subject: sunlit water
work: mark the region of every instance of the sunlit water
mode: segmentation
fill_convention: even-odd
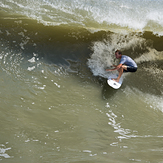
[[[0,162],[35,162],[48,162],[85,163],[104,162],[108,163],[117,162],[121,163],[132,162],[145,162],[149,163],[154,162],[163,162],[163,149],[162,145],[163,135],[163,87],[162,83],[163,79],[163,50],[162,46],[163,38],[161,35],[162,27],[161,17],[162,13],[161,6],[162,2],[158,1],[134,1],[130,3],[127,1],[106,1],[102,2],[92,1],[59,1],[41,0],[32,2],[28,1],[15,1],[8,0],[0,2],[1,9],[0,24],[0,98]],[[124,54],[128,55],[134,59],[138,65],[138,71],[134,73],[123,74],[124,81],[121,88],[115,91],[105,83],[110,73],[105,72],[105,68],[117,63],[114,56],[115,49],[121,49]],[[122,15],[124,19],[120,19],[120,14],[114,12],[118,10],[123,11]],[[144,17],[139,16],[144,13]],[[144,10],[141,8],[144,4]],[[135,11],[132,7],[136,7]],[[141,13],[137,12],[141,9]]]

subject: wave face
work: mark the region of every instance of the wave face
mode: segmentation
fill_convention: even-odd
[[[132,1],[124,0],[118,1],[120,0],[105,0],[101,1],[95,0],[83,0],[85,1],[77,0],[61,0],[63,1],[57,0],[23,0],[25,1],[17,0],[6,0],[1,2],[0,3],[1,11],[8,13],[12,18],[12,15],[19,15],[33,19],[37,20],[45,25],[68,25],[82,27],[97,30],[105,30],[118,31],[122,30],[143,31],[151,31],[156,34],[163,35],[163,9],[162,11],[163,1],[158,0],[156,1],[150,0],[138,0]]]
[[[77,163],[100,162],[104,163],[113,162],[129,163],[134,162],[163,162],[162,152],[163,153],[162,143],[163,133],[162,127],[163,123],[163,37],[161,32],[163,27],[162,10],[163,2],[160,0],[104,0],[32,0],[0,0],[0,120],[0,161],[5,162],[37,162],[62,162]],[[117,49],[122,50],[123,54],[129,56],[135,60],[138,66],[137,73],[126,73],[121,88],[117,90],[112,89],[107,83],[107,78],[110,72],[106,73],[105,68],[118,63],[115,57],[114,53]]]
[[[162,10],[160,6],[162,6],[163,2],[159,1],[145,0],[130,1],[126,0],[118,1],[105,0],[101,2],[94,0],[83,1],[75,0],[74,1],[70,0],[55,1],[51,0],[23,0],[8,0],[0,2],[1,11],[0,12],[0,31],[1,37],[0,41],[1,45],[2,59],[6,53],[15,53],[15,56],[22,56],[29,60],[36,55],[41,59],[50,63],[63,67],[67,70],[76,73],[80,72],[80,75],[90,77],[90,69],[94,76],[100,76],[107,79],[108,73],[105,72],[105,68],[115,63],[114,52],[117,49],[121,49],[123,53],[132,57],[137,63],[140,68],[138,72],[142,72],[139,77],[143,76],[147,73],[153,75],[148,75],[151,80],[147,83],[153,83],[157,82],[159,84],[149,86],[161,94],[162,94],[160,87],[162,88],[162,83],[159,78],[163,79],[162,78],[162,70],[163,50],[162,45],[163,37],[161,36],[162,26],[163,28]],[[149,89],[142,86],[142,91],[146,91]],[[14,52],[8,52],[10,48]]]

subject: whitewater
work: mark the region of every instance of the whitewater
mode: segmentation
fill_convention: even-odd
[[[155,34],[162,35],[163,23],[163,13],[162,8],[163,2],[159,0],[136,0],[138,1],[130,0],[123,0],[121,1],[117,0],[111,1],[113,0],[105,0],[101,2],[97,0],[86,1],[86,0],[82,1],[78,0],[61,0],[63,1],[55,0],[57,1],[49,0],[27,0],[23,1],[19,0],[6,0],[0,2],[1,10],[7,12],[10,16],[14,14],[19,15],[33,19],[37,20],[45,25],[68,25],[82,27],[94,30],[102,30],[121,31],[125,30],[136,31],[151,31]]]

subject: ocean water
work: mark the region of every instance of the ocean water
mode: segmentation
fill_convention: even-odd
[[[45,162],[72,163],[132,163],[136,162],[149,163],[163,163],[163,157],[163,62],[163,1],[159,0],[104,0],[102,1],[94,0],[5,0],[0,0],[0,109],[0,162],[9,163],[16,163],[20,162],[27,163]],[[119,64],[115,58],[114,53],[117,49],[122,50],[123,54],[127,55],[134,59],[138,66],[138,71],[135,73],[129,73],[123,74],[124,81],[120,89],[114,91],[106,82],[109,72],[105,72],[105,69],[113,64]]]

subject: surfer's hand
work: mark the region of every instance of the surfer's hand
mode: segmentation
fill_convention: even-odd
[[[121,68],[122,66],[122,64],[119,64],[117,67],[116,66],[117,70]]]

